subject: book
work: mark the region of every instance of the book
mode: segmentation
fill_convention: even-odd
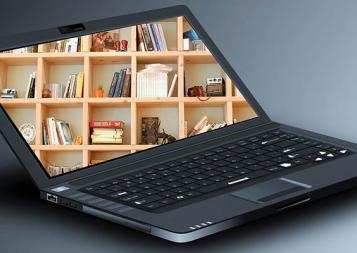
[[[95,138],[93,139],[92,140],[92,144],[122,144],[123,142],[122,138],[118,139],[114,139],[108,138],[109,139],[103,138],[98,138],[100,139]]]
[[[190,137],[196,134],[206,125],[207,125],[208,121],[208,117],[207,116],[203,116],[196,124],[191,131],[190,130],[189,137]]]
[[[90,121],[89,123],[89,127],[92,128],[124,128],[124,122],[122,121]]]
[[[161,39],[163,46],[163,51],[168,51],[167,45],[165,37],[162,26],[161,24],[158,24],[158,27]]]
[[[117,72],[115,72],[113,76],[113,77],[110,87],[108,94],[108,97],[112,97],[114,96],[115,86],[118,79],[119,73]]]
[[[172,81],[169,91],[167,96],[170,97],[172,97],[173,92],[177,82],[178,75],[176,74],[175,74]]]
[[[125,71],[127,71],[123,69],[121,70],[120,70],[118,78],[116,84],[114,93],[114,97],[120,97],[121,93],[122,86],[125,75]]]
[[[36,72],[34,72],[30,74],[28,82],[28,86],[27,86],[25,98],[34,98],[35,96],[35,90],[36,76]]]
[[[126,71],[123,84],[122,90],[121,97],[130,97],[131,85],[131,69],[129,68],[127,69],[126,70]]]
[[[143,24],[141,25],[144,37],[144,39],[146,46],[147,51],[153,51],[154,49],[153,42],[152,42],[148,28],[146,24]]]
[[[153,51],[160,51],[158,45],[158,41],[155,35],[153,28],[153,24],[147,24],[148,29],[149,33],[154,49]]]
[[[92,128],[92,133],[97,135],[100,134],[106,135],[111,134],[123,134],[123,128]]]
[[[138,25],[137,28],[138,45],[138,50],[141,51],[147,51],[145,42],[144,41],[142,26],[140,25]]]
[[[84,97],[83,96],[83,86],[84,78],[84,74],[83,72],[79,72],[77,75],[76,83],[77,83],[76,89],[76,93],[75,97],[78,98]]]

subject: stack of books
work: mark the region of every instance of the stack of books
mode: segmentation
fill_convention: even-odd
[[[175,85],[177,80],[177,75],[174,76],[173,81],[170,88],[170,91],[168,91],[168,73],[172,71],[172,67],[162,64],[148,64],[150,65],[145,65],[145,69],[142,70],[137,73],[137,97],[164,97],[171,96]]]
[[[82,48],[81,37],[74,37],[76,38],[72,38],[58,41],[52,42],[50,44],[50,52],[73,52],[81,52],[82,50]]]
[[[203,133],[220,128],[226,126],[227,126],[227,124],[226,122],[210,123],[209,124],[209,120],[207,116],[203,116],[196,124],[190,132],[188,136],[192,136]]]
[[[26,91],[25,98],[34,98],[35,96],[35,92],[36,76],[36,72],[34,72],[30,74],[28,81],[28,83]]]
[[[68,123],[64,121],[55,119],[54,117],[48,117],[50,118],[46,118],[43,122],[43,141],[44,145],[72,145],[73,143],[73,138],[71,132],[70,127]]]
[[[91,130],[91,143],[94,144],[122,144],[123,142],[124,126],[124,122],[120,121],[89,121],[89,126]]]
[[[68,79],[67,84],[64,91],[63,97],[66,98],[79,98],[83,97],[83,88],[84,76],[83,72],[79,72],[78,74],[71,74]]]
[[[162,27],[162,25],[160,24],[150,23],[152,24],[145,24],[139,25],[137,26],[138,40],[138,50],[141,51],[168,51],[167,46],[164,34]]]
[[[108,97],[130,97],[131,87],[131,71],[130,67],[125,69],[121,69],[119,72],[115,72],[113,76],[112,82],[108,93]]]

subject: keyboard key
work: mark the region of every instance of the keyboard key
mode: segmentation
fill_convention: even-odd
[[[99,190],[98,190],[94,193],[101,195],[107,195],[113,192],[110,190],[105,189],[101,189]]]
[[[121,200],[125,202],[130,202],[141,198],[145,196],[143,194],[135,193],[137,194],[125,195],[123,196],[125,197],[121,197]]]
[[[168,198],[176,194],[175,193],[175,192],[170,191],[167,191],[159,193],[159,195],[163,196]]]
[[[155,196],[145,197],[135,201],[134,202],[135,205],[141,205],[149,203],[156,201],[157,201],[164,198],[163,196],[157,195],[153,195]]]
[[[156,209],[160,207],[164,206],[164,204],[159,202],[154,202],[144,205],[146,208],[151,209]]]
[[[183,194],[179,194],[177,195],[171,196],[172,199],[177,200],[184,200],[188,198],[189,197]]]
[[[171,204],[177,202],[175,200],[168,198],[166,198],[159,201],[159,203],[161,203],[165,205]]]

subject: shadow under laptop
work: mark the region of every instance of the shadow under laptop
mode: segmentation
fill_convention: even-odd
[[[253,243],[257,248],[257,244],[262,244],[262,250],[267,243],[281,242],[282,238],[298,232],[320,226],[322,221],[341,215],[349,209],[357,210],[357,189],[350,190],[289,211],[268,217],[237,228],[232,229],[188,244],[176,244],[99,219],[64,208],[49,204],[39,199],[39,194],[24,170],[20,169],[17,164],[10,164],[0,168],[0,204],[1,226],[8,230],[1,240],[12,237],[21,238],[22,242],[28,241],[42,243],[41,248],[45,247],[44,243],[50,245],[60,245],[58,252],[63,252],[67,249],[90,252],[99,252],[94,249],[104,252],[109,252],[116,248],[118,252],[229,252],[234,248],[240,252],[249,252]],[[57,252],[54,248],[51,252]]]

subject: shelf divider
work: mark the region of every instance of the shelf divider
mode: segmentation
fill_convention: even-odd
[[[178,51],[182,51],[183,49],[183,17],[181,16],[177,18],[177,47]]]
[[[137,33],[136,26],[132,26],[131,29],[131,40],[130,51],[134,52],[137,51]]]
[[[131,130],[130,128],[131,134],[131,145],[136,145],[137,143],[137,129],[138,125],[137,120],[137,106],[136,102],[131,102],[131,111],[130,115],[131,119]]]
[[[184,98],[185,87],[184,86],[184,57],[181,55],[179,55],[178,58],[178,92],[178,98]]]
[[[132,57],[131,55],[131,96],[132,98],[136,98],[137,82],[137,77],[136,79],[137,73],[137,58],[134,54]]]

